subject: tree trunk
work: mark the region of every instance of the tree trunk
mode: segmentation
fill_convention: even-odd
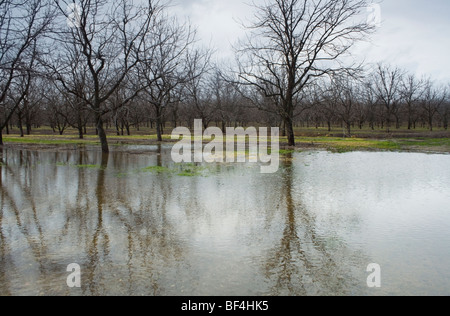
[[[4,145],[3,140],[3,130],[4,129],[0,128],[0,146],[3,146]]]
[[[293,125],[294,111],[293,102],[292,97],[288,98],[288,100],[285,107],[285,115],[284,122],[288,139],[288,146],[295,147],[295,138]]]
[[[409,104],[408,111],[408,130],[411,130],[412,126],[412,114],[411,107]]]
[[[109,148],[108,144],[107,137],[103,124],[103,119],[102,121],[101,115],[97,115],[97,131],[101,144],[102,152],[105,153],[109,153]]]
[[[78,131],[79,139],[83,139],[84,137],[83,132],[83,128],[80,123],[79,125],[78,123]]]
[[[115,121],[116,132],[117,136],[120,136],[119,124],[117,118]]]
[[[18,117],[18,125],[20,132],[20,137],[24,137],[24,131],[23,129],[22,118],[20,114]]]
[[[157,115],[156,120],[156,124],[157,138],[158,142],[162,142],[162,130],[161,115],[159,110],[158,108],[156,112]]]
[[[400,117],[399,119],[398,115],[396,115],[396,129],[400,129],[401,125],[400,127],[401,124],[400,123]]]
[[[288,139],[288,146],[294,147],[295,145],[295,137],[294,132],[292,119],[288,117],[284,119],[286,120],[285,121],[286,132]]]

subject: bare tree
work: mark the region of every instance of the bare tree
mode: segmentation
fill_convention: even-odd
[[[398,114],[402,101],[402,95],[401,90],[404,74],[402,70],[398,68],[393,68],[387,65],[377,64],[377,69],[372,78],[373,82],[372,88],[379,101],[383,106],[385,110],[385,119],[387,131],[389,134],[393,116],[399,121]]]
[[[442,105],[440,112],[440,114],[442,118],[443,124],[443,128],[444,126],[445,130],[448,130],[448,126],[450,111],[450,95],[449,90],[450,92],[450,86],[446,88],[447,93],[445,102]]]
[[[7,125],[15,112],[25,98],[25,93],[12,103],[7,100],[8,96],[11,92],[11,87],[17,82],[21,82],[26,81],[31,78],[31,72],[36,62],[38,40],[48,31],[54,16],[47,0],[32,0],[28,1],[10,0],[0,0],[0,114],[0,145],[3,144],[2,134],[3,130]],[[26,89],[21,92],[26,92]]]
[[[174,18],[164,15],[155,22],[154,26],[147,35],[147,39],[144,45],[144,53],[140,63],[138,72],[139,80],[144,86],[145,98],[153,108],[155,116],[156,126],[158,141],[162,141],[163,121],[167,111],[172,105],[176,105],[180,100],[180,86],[188,80],[187,55],[189,49],[195,42],[196,33],[189,24],[181,24]]]
[[[351,136],[351,129],[357,118],[358,114],[359,106],[361,106],[360,97],[360,84],[356,79],[349,77],[336,77],[332,81],[328,90],[325,95],[325,102],[328,109],[334,113],[335,117],[341,121],[346,128],[347,136]]]
[[[420,100],[420,104],[429,127],[430,131],[433,131],[434,124],[434,119],[436,115],[439,111],[442,105],[444,105],[447,97],[447,91],[444,89],[439,89],[434,87],[431,80],[426,80],[424,91]]]
[[[77,27],[69,27],[66,19],[74,19],[65,11],[70,2],[55,0],[55,4],[59,9],[62,16],[59,27],[62,31],[57,33],[58,38],[57,43],[60,50],[53,67],[58,82],[67,92],[84,101],[85,105],[92,111],[95,117],[96,125],[103,152],[110,152],[103,120],[105,115],[115,109],[108,108],[108,100],[113,94],[128,78],[139,63],[141,54],[145,41],[154,20],[162,11],[163,6],[157,1],[149,0],[146,5],[136,5],[131,1],[121,0],[117,1],[107,0],[80,0],[73,23]],[[80,68],[82,73],[86,74],[89,86],[81,94],[78,85],[79,81],[73,81],[73,65]],[[123,101],[118,107],[124,106],[136,97],[140,89],[130,89],[128,95],[123,96]]]
[[[34,70],[28,69],[22,78],[21,82],[18,84],[13,86],[14,88],[10,94],[10,98],[16,106],[16,111],[19,128],[21,137],[24,137],[24,127],[25,125],[27,135],[31,135],[32,124],[40,111],[43,99],[42,86],[42,79],[33,74]],[[31,64],[31,68],[35,65]]]
[[[219,66],[215,66],[215,70],[210,80],[209,85],[210,94],[212,98],[212,106],[214,110],[214,120],[225,130],[227,126],[231,126],[231,122],[236,122],[238,118],[242,118],[246,112],[250,110],[242,104],[246,102],[241,98],[237,85],[225,79],[225,76],[220,69]]]
[[[323,81],[318,81],[316,85],[314,86],[316,98],[318,100],[316,108],[311,110],[319,112],[321,117],[325,122],[327,126],[329,132],[331,132],[333,123],[336,119],[336,115],[338,104],[338,100],[336,90],[331,86],[329,88],[327,82]]]
[[[202,119],[205,130],[214,119],[214,115],[215,113],[213,105],[213,99],[208,85],[209,83],[211,66],[210,64],[212,52],[208,49],[196,48],[188,52],[186,60],[187,72],[187,80],[185,84],[186,101],[198,119]]]
[[[345,67],[339,61],[357,41],[361,40],[374,30],[374,26],[368,24],[366,20],[361,21],[358,16],[367,8],[367,1],[359,0],[337,0],[333,1],[311,0],[274,0],[266,1],[264,5],[256,6],[255,22],[248,28],[251,32],[245,44],[238,51],[240,63],[238,76],[243,84],[252,86],[259,90],[267,97],[275,97],[279,100],[278,104],[278,111],[286,126],[289,145],[294,147],[295,143],[293,123],[297,97],[313,79],[329,74],[334,74],[344,71],[348,71],[352,67]]]
[[[45,93],[46,103],[45,101],[44,111],[47,121],[55,134],[56,129],[61,136],[69,125],[69,118],[72,113],[69,103],[66,98],[57,91],[56,92],[49,88]]]
[[[418,103],[424,91],[424,80],[419,80],[413,75],[409,75],[404,78],[401,84],[400,93],[405,104],[407,108],[407,112],[408,130],[411,130],[418,118]]]

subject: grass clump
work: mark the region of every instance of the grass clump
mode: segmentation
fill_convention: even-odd
[[[172,173],[172,171],[168,168],[160,166],[151,166],[142,169],[143,172],[160,173]]]
[[[76,168],[83,169],[100,169],[103,167],[99,165],[86,165],[80,164],[82,165],[75,165]]]
[[[184,177],[192,177],[201,176],[204,174],[202,173],[205,169],[205,168],[201,166],[199,166],[193,163],[186,163],[184,164],[178,164],[178,171],[176,172],[177,176]]]

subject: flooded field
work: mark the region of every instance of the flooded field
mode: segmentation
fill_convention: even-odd
[[[274,175],[261,174],[258,164],[173,164],[169,146],[118,147],[106,157],[94,147],[61,152],[3,149],[0,167],[0,295],[435,295],[450,295],[450,156],[406,153],[354,153],[302,152],[285,156],[279,171]],[[382,271],[382,287],[375,289],[367,287],[367,266],[372,263],[380,264]],[[81,288],[70,289],[67,285],[67,266],[73,262],[81,266]]]

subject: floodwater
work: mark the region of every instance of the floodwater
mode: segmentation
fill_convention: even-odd
[[[284,159],[278,173],[272,175],[260,174],[260,167],[254,164],[218,165],[175,165],[170,158],[170,147],[138,146],[118,149],[105,157],[95,148],[75,149],[65,152],[35,151],[3,149],[0,167],[0,295],[309,295],[450,295],[450,156],[406,153],[351,153],[303,152]],[[73,262],[81,266],[81,288],[69,288],[67,266]],[[367,266],[373,262],[381,266],[381,288],[369,288]]]

